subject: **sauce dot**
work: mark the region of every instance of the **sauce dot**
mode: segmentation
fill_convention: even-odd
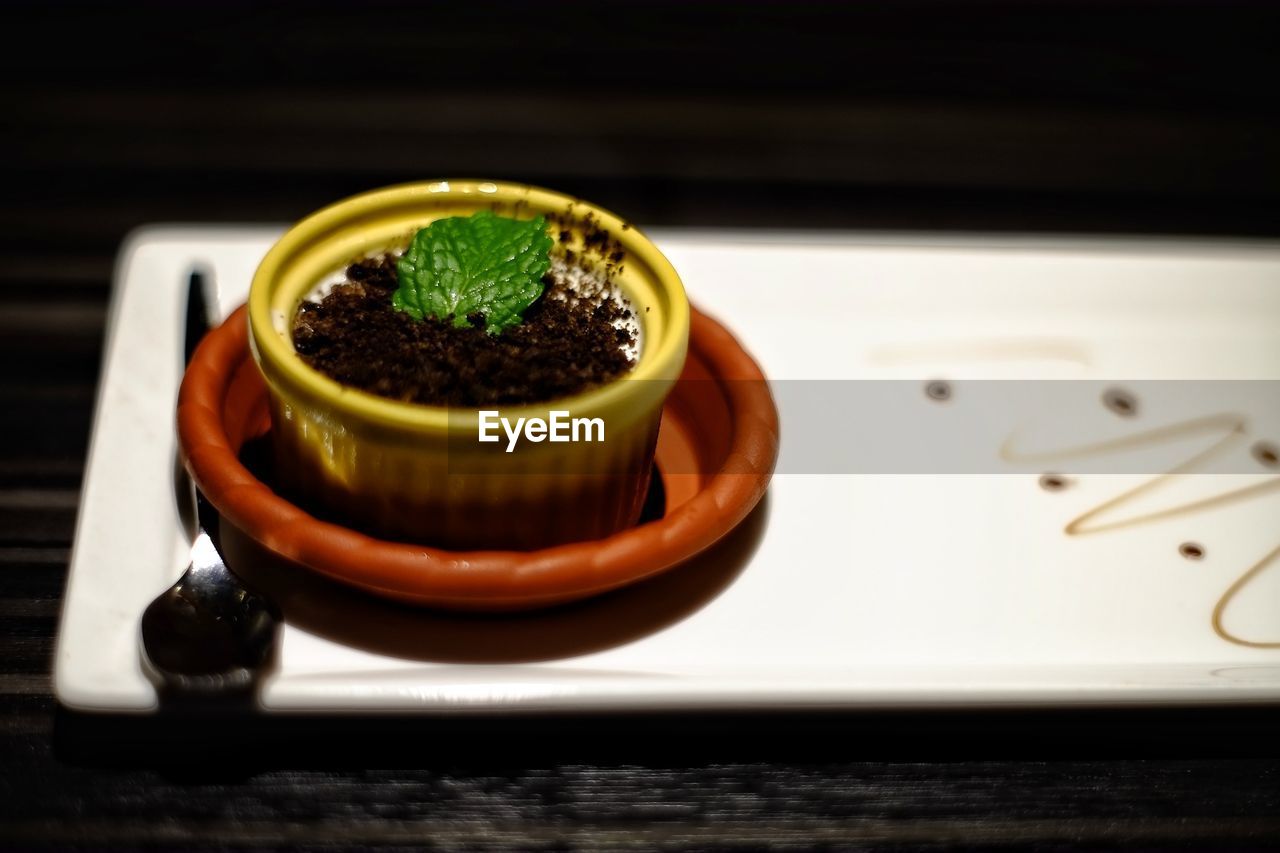
[[[1200,544],[1193,542],[1184,542],[1178,548],[1180,555],[1189,560],[1201,560],[1205,555],[1205,549]]]

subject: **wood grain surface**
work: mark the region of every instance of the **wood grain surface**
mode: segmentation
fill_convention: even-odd
[[[174,712],[161,721],[99,718],[60,712],[50,694],[51,658],[97,382],[114,254],[128,230],[151,221],[287,222],[348,193],[403,180],[459,174],[525,180],[573,192],[652,225],[1280,235],[1280,10],[1263,3],[773,3],[461,4],[8,4],[0,63],[0,725],[0,845],[12,847],[570,849],[793,849],[1206,846],[1257,849],[1280,845],[1280,715],[1275,708],[1011,713],[559,718],[513,720],[312,719],[257,721],[234,708]]]

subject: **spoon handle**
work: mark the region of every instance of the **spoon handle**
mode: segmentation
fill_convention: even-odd
[[[140,646],[144,672],[156,686],[164,702],[195,699],[204,703],[213,698],[252,697],[262,676],[274,658],[281,613],[272,600],[246,587],[226,566],[219,546],[220,515],[180,465],[175,484],[177,497],[186,513],[194,510],[196,524],[189,566],[177,583],[157,597],[144,611],[140,624]],[[199,268],[192,269],[188,282],[183,348],[184,363],[189,363],[213,316],[206,287],[206,274]]]

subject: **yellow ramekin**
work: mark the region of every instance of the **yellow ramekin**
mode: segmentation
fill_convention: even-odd
[[[558,193],[526,185],[476,180],[441,180],[392,187],[358,195],[329,206],[297,223],[272,247],[253,276],[248,305],[250,348],[269,390],[276,476],[282,488],[344,524],[385,537],[459,549],[529,549],[605,536],[636,523],[645,498],[663,402],[684,365],[689,331],[689,308],[682,284],[671,264],[642,233],[610,212]],[[289,330],[301,300],[322,280],[360,256],[405,246],[416,231],[437,218],[472,214],[481,209],[523,218],[544,214],[586,219],[622,246],[625,256],[613,281],[630,301],[641,325],[641,349],[635,368],[626,377],[578,395],[538,405],[493,408],[513,422],[519,417],[549,419],[552,409],[605,421],[605,442],[521,443],[509,454],[505,442],[478,442],[478,410],[402,403],[343,386],[308,366],[294,350]],[[581,248],[582,229],[572,227],[571,250]]]

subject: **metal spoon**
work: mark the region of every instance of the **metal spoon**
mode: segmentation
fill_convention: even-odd
[[[175,584],[149,604],[141,618],[141,647],[144,670],[164,695],[217,697],[252,692],[272,659],[281,618],[280,610],[269,599],[245,586],[226,565],[214,542],[219,521],[217,512],[187,477],[183,488],[193,496],[197,528],[189,568]],[[209,326],[204,274],[195,269],[191,274],[188,289],[184,351],[187,362]]]

